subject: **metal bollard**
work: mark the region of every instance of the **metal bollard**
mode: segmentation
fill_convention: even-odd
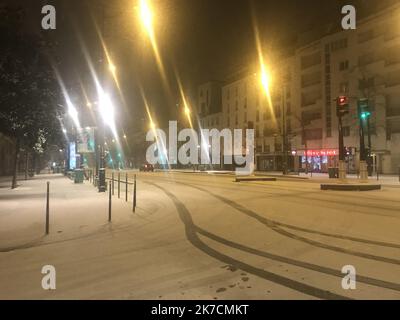
[[[128,175],[126,172],[125,187],[126,185],[125,192],[125,200],[127,203],[128,199]]]
[[[136,182],[137,184],[136,178],[136,174],[134,174],[134,184],[133,199],[133,212],[135,212],[136,204]]]
[[[120,173],[118,173],[118,198],[120,198]]]
[[[109,212],[108,221],[111,222],[111,218],[112,202],[112,195],[111,184],[112,184],[110,180],[109,185]]]
[[[49,188],[50,182],[47,182],[47,187],[46,204],[46,228],[45,232],[46,230],[46,235],[50,234],[49,233]]]
[[[114,195],[114,172],[112,172],[112,195]]]

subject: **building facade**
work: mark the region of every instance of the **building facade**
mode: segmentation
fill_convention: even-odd
[[[336,113],[336,97],[343,95],[349,97],[350,112],[343,117],[343,130],[348,172],[358,172],[360,137],[359,139],[360,121],[357,109],[357,100],[368,97],[372,115],[365,121],[366,135],[365,141],[367,148],[370,144],[374,171],[386,174],[397,173],[400,165],[400,29],[398,25],[400,18],[400,6],[396,5],[357,22],[357,30],[340,30],[336,32],[330,32],[316,40],[296,48],[293,54],[275,61],[273,70],[274,78],[271,87],[271,103],[269,103],[261,84],[260,77],[255,71],[246,71],[227,81],[220,87],[221,97],[221,121],[224,128],[255,128],[255,141],[256,169],[264,171],[281,170],[284,161],[288,163],[289,168],[293,171],[311,170],[315,172],[326,172],[329,167],[336,167],[338,163],[338,119]],[[200,112],[201,119],[205,119],[214,113],[205,107],[204,112]],[[199,106],[206,105],[207,98],[199,97]],[[207,85],[198,88],[204,90]]]

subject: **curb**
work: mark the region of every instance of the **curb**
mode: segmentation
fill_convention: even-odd
[[[321,184],[321,190],[325,190],[344,191],[366,191],[377,190],[381,190],[381,185],[379,184]]]
[[[274,181],[278,180],[276,178],[268,177],[246,177],[240,178],[236,177],[235,180],[235,182],[239,182],[256,181]]]

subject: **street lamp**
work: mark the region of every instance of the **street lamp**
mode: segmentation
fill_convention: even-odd
[[[285,109],[286,103],[286,86],[285,79],[282,79],[282,90],[281,95],[282,99],[281,103],[282,123],[282,128],[283,152],[282,161],[283,166],[282,171],[284,175],[288,173],[288,159],[287,155],[288,151],[287,131],[286,124],[286,107]],[[272,81],[270,72],[267,69],[262,60],[261,63],[261,74],[260,78],[263,89],[267,98],[271,113],[272,113],[274,121],[276,121],[271,95],[271,85]]]
[[[151,38],[153,34],[153,15],[149,6],[148,1],[144,0],[140,0],[140,14],[143,25],[148,34],[149,34]]]
[[[112,103],[109,95],[102,90],[102,88],[99,88],[99,99],[98,103],[99,111],[103,120],[102,131],[101,136],[102,134],[102,140],[105,141],[105,128],[104,124],[108,126],[111,130],[114,136],[116,133],[114,117],[114,107]],[[99,192],[105,192],[106,188],[105,173],[105,157],[104,146],[107,146],[107,142],[103,142],[105,143],[100,145],[100,162],[99,175],[98,173],[99,179],[99,184],[98,186]]]

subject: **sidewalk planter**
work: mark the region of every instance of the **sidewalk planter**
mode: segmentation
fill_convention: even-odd
[[[83,183],[84,175],[84,173],[82,169],[75,169],[74,174],[75,172],[74,179],[74,183]]]

